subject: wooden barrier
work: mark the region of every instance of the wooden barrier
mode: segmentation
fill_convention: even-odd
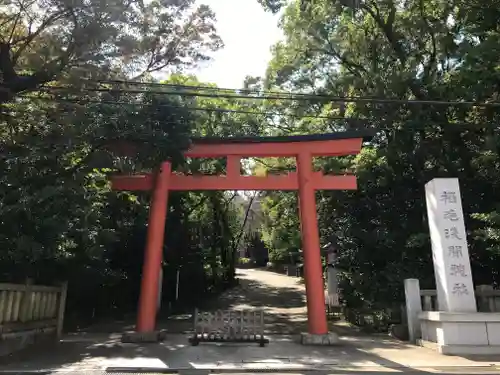
[[[338,293],[333,294],[329,294],[327,290],[324,291],[325,299],[325,305],[326,313],[329,318],[340,319],[340,315],[342,311],[342,307],[340,304]]]
[[[32,342],[34,342],[37,336],[48,334],[60,338],[62,334],[67,290],[67,282],[58,287],[34,285],[29,281],[25,284],[12,284],[0,283],[0,355],[12,352]]]
[[[263,347],[270,341],[264,337],[264,314],[263,310],[253,310],[229,311],[218,310],[214,312],[201,312],[196,308],[194,320],[194,334],[190,341],[193,346],[197,345],[201,342],[254,342],[259,343],[259,346]]]

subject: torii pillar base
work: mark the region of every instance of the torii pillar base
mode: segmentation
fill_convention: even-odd
[[[340,340],[338,335],[334,332],[330,332],[325,334],[318,334],[302,333],[301,338],[301,345],[326,346],[336,346],[340,344]]]
[[[124,343],[156,343],[164,341],[166,338],[166,331],[151,331],[149,332],[127,332],[122,335],[121,340]]]

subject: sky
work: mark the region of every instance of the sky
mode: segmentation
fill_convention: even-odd
[[[265,12],[257,0],[197,0],[197,3],[209,5],[216,15],[217,21],[216,25],[218,33],[226,46],[214,54],[213,61],[204,64],[194,72],[202,82],[216,83],[219,87],[230,88],[241,88],[246,75],[255,76],[264,76],[271,54],[270,49],[272,45],[282,38],[282,34],[278,26],[278,16]]]

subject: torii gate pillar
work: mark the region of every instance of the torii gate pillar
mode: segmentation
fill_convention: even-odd
[[[164,238],[166,219],[168,207],[168,197],[169,181],[171,174],[171,162],[164,162],[155,177],[153,195],[151,202],[148,223],[147,239],[144,260],[141,283],[141,291],[139,301],[139,308],[136,328],[138,332],[152,332],[155,330],[160,276],[163,253]]]
[[[323,279],[323,270],[320,250],[319,233],[316,208],[315,190],[312,185],[313,181],[312,158],[310,153],[300,153],[297,158],[297,166],[299,185],[299,205],[304,263],[308,318],[309,333],[315,335],[325,335],[328,331],[327,321],[325,311],[325,303]]]

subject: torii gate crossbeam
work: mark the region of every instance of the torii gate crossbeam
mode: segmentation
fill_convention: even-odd
[[[205,138],[193,139],[192,147],[184,153],[187,158],[208,158],[227,157],[226,174],[217,176],[199,175],[186,175],[172,172],[170,161],[163,162],[160,169],[156,173],[130,176],[112,176],[112,189],[120,190],[152,191],[153,195],[151,204],[137,323],[136,331],[145,333],[155,331],[157,299],[162,257],[169,191],[244,190],[298,190],[304,260],[305,279],[307,300],[308,330],[311,335],[325,335],[328,331],[325,307],[323,275],[315,198],[315,190],[352,190],[357,188],[356,179],[353,175],[330,176],[313,170],[313,156],[339,156],[356,154],[360,152],[363,140],[370,138],[370,134],[358,132],[344,132],[340,133],[307,136],[223,138]],[[295,157],[297,164],[296,172],[292,172],[285,175],[251,176],[241,176],[240,171],[241,159],[245,157]]]

